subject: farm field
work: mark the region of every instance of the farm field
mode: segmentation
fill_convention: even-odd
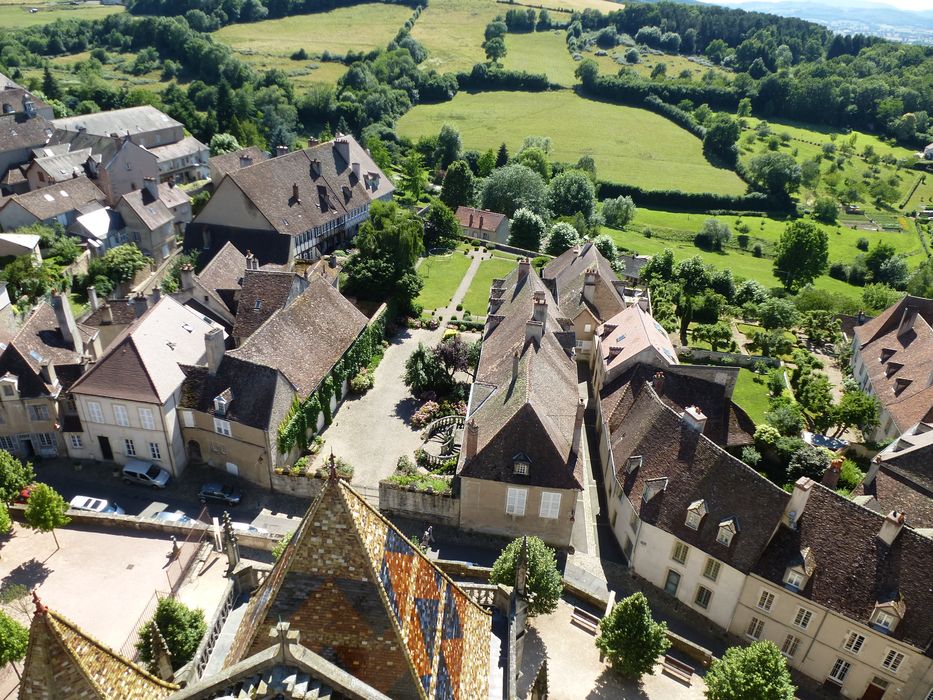
[[[416,21],[411,35],[425,47],[429,54],[428,59],[421,66],[426,69],[434,68],[440,72],[469,71],[474,64],[486,60],[482,45],[486,25],[498,14],[504,14],[507,8],[491,0],[432,0]]]
[[[415,139],[422,135],[436,134],[446,122],[460,131],[464,147],[484,150],[497,147],[504,141],[513,154],[527,135],[549,136],[553,142],[551,156],[555,161],[575,162],[586,153],[594,158],[600,179],[633,184],[649,189],[678,189],[695,192],[706,191],[727,194],[740,194],[747,188],[733,171],[714,167],[704,158],[700,140],[661,116],[645,110],[584,99],[569,91],[535,93],[502,91],[472,94],[460,93],[450,102],[415,107],[399,120],[396,131],[399,135]]]
[[[13,29],[47,24],[59,19],[99,19],[125,10],[122,6],[104,6],[96,2],[87,2],[80,5],[70,5],[63,3],[13,4],[0,3],[0,28]],[[35,8],[40,11],[34,13],[30,13],[29,8]]]
[[[485,316],[488,305],[490,287],[493,279],[506,277],[516,266],[515,257],[505,258],[494,256],[481,262],[462,303],[464,311],[468,311],[474,316]]]
[[[365,51],[386,46],[411,14],[411,9],[405,6],[391,4],[371,3],[335,9],[327,12],[293,16],[278,19],[228,25],[213,33],[214,37],[242,54],[251,53],[288,58],[290,54],[302,48],[312,55],[318,55],[325,50],[344,55],[347,51]]]
[[[545,73],[551,82],[570,88],[577,82],[574,73],[576,65],[566,48],[565,33],[561,31],[550,31],[521,34],[507,34],[506,39],[507,54],[503,60],[504,66],[509,69],[537,73]]]
[[[450,302],[473,259],[457,250],[453,253],[445,255],[431,256],[423,260],[418,269],[418,274],[424,281],[424,286],[416,300],[426,311],[446,307]]]

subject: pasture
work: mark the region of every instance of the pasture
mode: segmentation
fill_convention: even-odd
[[[432,68],[442,72],[452,72],[469,71],[474,64],[486,60],[483,48],[485,26],[499,14],[504,14],[507,8],[493,0],[432,0],[422,12],[410,34],[430,52],[428,58],[421,66],[426,69]]]
[[[551,31],[520,34],[508,34],[506,40],[507,54],[503,60],[503,65],[509,69],[535,73],[545,73],[551,82],[566,87],[571,87],[577,82],[574,73],[576,65],[566,48],[565,33],[561,31]]]
[[[327,50],[333,53],[344,54],[348,51],[366,51],[387,46],[412,12],[410,8],[395,4],[370,3],[336,9],[326,12],[292,16],[279,19],[229,25],[213,33],[214,37],[244,55],[253,54],[286,58],[303,47],[309,54],[316,56]]]
[[[15,29],[47,24],[59,19],[99,19],[125,10],[122,6],[104,6],[97,2],[85,2],[75,5],[63,3],[54,3],[16,4],[0,2],[0,29]],[[39,11],[30,12],[33,8]]]
[[[714,167],[703,157],[701,141],[663,117],[647,110],[584,99],[569,91],[535,93],[502,91],[472,94],[460,93],[450,102],[415,107],[398,121],[398,135],[415,139],[423,135],[437,134],[446,122],[460,131],[464,147],[482,150],[495,149],[504,141],[513,154],[527,135],[550,136],[553,142],[551,159],[574,163],[583,155],[591,155],[595,161],[599,178],[654,189],[677,189],[694,192],[706,191],[727,194],[739,194],[745,191],[745,185],[732,170]]]
[[[630,67],[643,77],[649,77],[656,65],[663,62],[666,67],[666,75],[668,79],[678,77],[682,71],[689,71],[692,80],[699,81],[706,72],[711,71],[718,76],[731,80],[732,73],[717,66],[706,65],[698,60],[692,60],[689,56],[665,54],[659,51],[639,47],[640,59],[638,63],[632,64],[627,63],[624,59],[625,54],[631,47],[624,45],[620,45],[614,49],[609,50],[606,55],[597,56],[595,52],[596,48],[584,54],[584,58],[590,58],[596,61],[600,68],[601,73],[608,75],[616,75],[623,67]]]

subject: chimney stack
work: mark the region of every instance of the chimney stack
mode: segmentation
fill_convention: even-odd
[[[102,314],[102,324],[108,325],[113,324],[113,317],[112,308],[109,303],[105,303],[101,306]]]
[[[253,162],[252,158],[248,155],[242,153],[239,157],[240,168],[245,168],[251,166]]]
[[[878,536],[886,545],[891,546],[904,526],[906,519],[905,513],[892,510],[886,517],[879,532]]]
[[[352,171],[356,179],[359,180],[361,176],[361,164],[358,162],[352,162]]]
[[[583,430],[585,409],[585,400],[580,396],[576,409],[576,410],[571,449],[574,454],[579,454],[581,439]]]
[[[143,181],[144,187],[146,192],[150,195],[153,200],[159,200],[158,184],[157,179],[150,177],[146,177]]]
[[[548,308],[545,291],[535,291],[533,297],[533,320],[540,322],[545,325],[547,318],[547,308]]]
[[[77,328],[70,305],[67,299],[57,292],[52,294],[51,298],[52,306],[56,316],[60,331],[66,343],[78,354],[83,354],[84,349],[83,344],[83,340]]]
[[[867,485],[871,484],[880,468],[882,461],[882,456],[879,454],[872,459],[868,471],[863,479],[863,484]]]
[[[275,156],[280,157],[289,154],[289,147],[285,145],[277,145],[275,151]]]
[[[834,458],[823,474],[821,481],[823,485],[832,490],[835,490],[838,484],[841,468],[843,462],[843,458]]]
[[[40,372],[44,382],[50,386],[56,386],[58,383],[57,374],[53,363],[48,360],[44,360],[40,366]]]
[[[525,341],[526,343],[533,340],[540,344],[543,336],[544,324],[532,319],[526,323],[526,328]]]
[[[220,328],[213,328],[205,334],[205,343],[207,367],[209,374],[213,377],[217,372],[225,352],[225,343],[223,335],[223,330]]]
[[[99,307],[99,302],[95,286],[91,285],[87,289],[89,301],[92,311],[97,311]]]
[[[801,477],[794,483],[794,488],[785,510],[785,521],[788,526],[795,529],[797,522],[803,513],[813,487],[815,482],[811,479],[807,477]]]
[[[345,162],[350,163],[350,148],[348,139],[345,137],[339,137],[334,140],[334,147]]]
[[[519,282],[520,282],[526,279],[529,273],[530,269],[530,262],[527,257],[519,258],[518,265],[518,278]]]
[[[464,453],[467,460],[472,459],[476,454],[478,446],[478,437],[479,429],[474,419],[470,419],[466,426],[464,440]]]
[[[583,290],[583,296],[586,301],[594,305],[595,287],[598,274],[595,268],[590,268],[585,271]]]
[[[133,300],[134,311],[136,318],[140,318],[145,313],[148,308],[148,302],[146,297],[140,292]]]
[[[189,291],[193,289],[194,285],[194,271],[193,266],[189,264],[185,264],[179,269],[180,279],[180,286],[182,291]]]
[[[248,249],[246,257],[246,270],[259,270],[259,262],[255,255]]]
[[[702,433],[705,427],[707,420],[707,418],[703,412],[696,406],[690,406],[685,409],[682,418],[683,424],[690,429]]]
[[[150,305],[154,306],[160,301],[161,297],[161,288],[157,286],[152,289],[150,293]]]
[[[300,198],[298,182],[293,182],[293,194],[292,199],[297,203],[301,202]]]
[[[512,383],[516,382],[518,377],[520,360],[520,356],[517,350],[513,352],[512,365]]]
[[[664,392],[665,378],[664,372],[659,371],[655,373],[652,383],[653,388],[658,396],[663,396]]]

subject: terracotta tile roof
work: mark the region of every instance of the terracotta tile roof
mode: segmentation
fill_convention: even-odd
[[[21,194],[13,195],[3,208],[8,207],[14,202],[40,221],[48,220],[59,215],[78,210],[81,206],[96,202],[102,206],[106,203],[106,196],[95,184],[86,177],[78,177],[47,187]]]
[[[919,483],[881,465],[871,482],[863,481],[851,494],[851,498],[865,497],[864,501],[858,501],[870,509],[883,515],[895,510],[906,513],[908,526],[916,529],[933,528],[933,491]],[[926,458],[931,471],[933,471],[933,449],[927,451]]]
[[[277,369],[288,379],[302,397],[307,397],[314,391],[340,358],[358,337],[367,324],[367,318],[323,278],[314,275],[309,281],[308,287],[290,304],[276,313],[246,339],[240,347],[229,351],[229,355],[250,363]]]
[[[781,518],[789,498],[788,494],[687,425],[681,416],[661,401],[651,387],[645,383],[640,390],[630,385],[623,396],[614,396],[615,412],[610,422],[609,446],[616,470],[616,477],[640,518],[741,571],[747,572],[755,565]],[[697,531],[684,524],[688,507],[699,499],[705,501],[707,512]],[[736,519],[739,530],[728,547],[716,542],[720,523],[731,518]],[[667,487],[646,501],[646,485],[662,479]]]
[[[808,546],[815,560],[815,571],[800,595],[849,618],[868,624],[876,604],[901,600],[905,610],[904,617],[890,636],[924,650],[933,642],[933,589],[930,585],[930,573],[933,569],[933,541],[905,527],[889,547],[877,537],[885,518],[836,494],[820,484],[813,484],[806,504],[794,530],[782,525],[754,569],[756,573],[780,586],[789,562]]]
[[[556,294],[561,314],[573,320],[584,309],[589,309],[599,324],[615,316],[625,309],[625,302],[613,283],[620,282],[609,262],[601,255],[592,242],[569,249],[546,265],[542,270],[542,278]],[[593,288],[589,298],[584,294],[587,272],[595,273]]]
[[[180,365],[197,365],[205,358],[205,334],[219,325],[205,321],[203,316],[180,304],[170,297],[164,297],[117,337],[101,359],[71,387],[75,393],[162,404],[183,383],[185,376]]]
[[[99,700],[159,700],[170,697],[179,686],[158,679],[83,632],[77,626],[50,609],[34,614],[30,631],[28,650],[24,663],[19,696],[20,700],[57,700],[61,698],[83,698]]]
[[[495,232],[507,217],[503,214],[486,210],[476,209],[471,207],[459,206],[456,211],[455,214],[461,226],[467,228],[491,232]]]
[[[210,158],[209,162],[211,169],[219,175],[217,183],[225,175],[248,166],[248,165],[241,165],[241,158],[247,158],[251,161],[249,165],[267,160],[270,158],[269,154],[265,151],[256,146],[251,146],[233,152],[219,155]]]
[[[268,319],[295,299],[306,286],[305,279],[295,273],[263,270],[246,270],[242,282],[242,287],[237,299],[236,319],[232,333],[234,337],[241,340],[247,338]]]
[[[234,638],[225,666],[229,667],[268,645],[268,633],[281,619],[300,632],[300,645],[345,669],[365,683],[390,697],[472,699],[488,697],[490,617],[395,528],[345,483],[329,478],[268,577],[254,594]]]
[[[861,358],[867,372],[871,390],[890,414],[899,431],[903,432],[923,420],[933,420],[933,300],[907,296],[896,304],[854,330]],[[906,313],[912,320],[908,327],[900,329]]]
[[[503,302],[494,313],[501,321],[487,323],[480,360],[476,375],[469,417],[478,427],[477,452],[470,460],[463,450],[458,472],[460,476],[565,489],[582,488],[582,462],[571,449],[579,395],[575,362],[569,356],[557,335],[563,330],[556,315],[554,298],[533,270],[522,280],[515,269],[495,292]],[[541,342],[526,341],[526,328],[534,313],[535,295],[547,305]],[[531,460],[528,476],[514,474],[514,456],[522,452]],[[518,367],[513,379],[513,358],[518,354]]]
[[[628,308],[606,321],[595,330],[600,342],[601,360],[604,364],[608,376],[612,377],[626,368],[634,358],[649,349],[653,349],[657,365],[664,366],[678,364],[677,356],[668,334],[649,314],[636,304]]]
[[[349,149],[349,161],[342,156],[337,141],[326,142],[305,150],[294,152],[249,166],[230,173],[228,177],[277,232],[286,235],[297,235],[344,216],[350,212],[394,191],[391,183],[369,156],[352,137],[344,137]],[[378,173],[379,188],[368,187],[369,173]],[[359,163],[359,176],[354,172],[353,163]],[[298,190],[298,198],[294,198],[294,185]]]
[[[25,149],[29,149],[44,145],[48,143],[54,131],[52,124],[42,117],[26,118],[23,114],[0,115],[0,154]]]

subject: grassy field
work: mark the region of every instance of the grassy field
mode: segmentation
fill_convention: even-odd
[[[765,422],[764,415],[769,409],[769,396],[766,384],[755,382],[757,375],[749,369],[741,368],[733,395],[733,401],[748,413],[752,420],[757,424]]]
[[[303,47],[310,55],[319,55],[325,50],[340,54],[350,51],[365,51],[386,46],[411,14],[411,9],[402,5],[371,3],[335,9],[327,12],[293,16],[280,19],[229,25],[214,33],[215,38],[240,52],[286,57]]]
[[[574,74],[576,64],[566,49],[565,32],[552,31],[523,34],[509,34],[506,38],[507,54],[502,62],[506,68],[534,73],[545,73],[552,82],[567,87],[573,86],[576,82]]]
[[[450,302],[463,277],[470,265],[472,258],[459,252],[446,255],[432,256],[422,261],[418,269],[419,276],[424,280],[424,286],[416,302],[427,311],[446,307]]]
[[[111,59],[102,67],[101,76],[104,80],[120,88],[132,89],[139,88],[160,92],[170,83],[161,80],[161,68],[138,76],[128,72],[136,57],[135,53],[114,53],[109,54]],[[73,72],[75,64],[90,59],[90,51],[52,58],[49,62],[49,67],[63,88],[77,86],[81,78]],[[44,69],[37,67],[23,71],[26,78],[35,77],[41,81]]]
[[[97,19],[124,11],[123,6],[103,6],[96,2],[86,2],[79,5],[71,5],[63,3],[21,4],[12,4],[0,3],[0,29],[14,29],[50,23],[58,19]],[[32,13],[28,11],[32,8],[37,8],[38,12]]]
[[[421,66],[444,72],[469,71],[474,64],[486,60],[482,46],[485,27],[496,15],[505,13],[506,8],[492,0],[431,0],[427,8],[422,11],[412,31],[412,36],[428,50],[430,56]]]
[[[644,77],[648,77],[658,63],[664,63],[666,67],[666,74],[669,79],[677,77],[684,70],[690,71],[693,80],[698,81],[707,71],[712,70],[715,74],[731,79],[732,73],[717,66],[709,66],[690,60],[688,56],[643,52],[638,64],[629,64],[623,59],[630,47],[621,45],[608,51],[607,55],[599,56],[595,55],[596,47],[584,54],[586,58],[591,58],[596,61],[600,68],[601,73],[608,75],[615,75],[622,67],[630,67]]]
[[[474,316],[485,316],[488,305],[490,287],[493,279],[506,277],[516,267],[515,258],[503,258],[495,256],[481,262],[462,303],[464,311],[468,311]]]
[[[460,93],[452,101],[435,105],[419,105],[399,119],[397,130],[399,135],[414,138],[428,134],[437,134],[445,122],[460,129],[464,147],[480,149],[497,148],[503,140],[513,154],[527,135],[550,136],[553,141],[551,158],[572,163],[585,154],[593,155],[599,178],[632,184],[651,189],[672,189],[737,194],[745,191],[745,185],[733,171],[714,167],[704,158],[700,140],[661,116],[645,110],[583,99],[568,90],[544,93],[498,92],[472,94]]]

